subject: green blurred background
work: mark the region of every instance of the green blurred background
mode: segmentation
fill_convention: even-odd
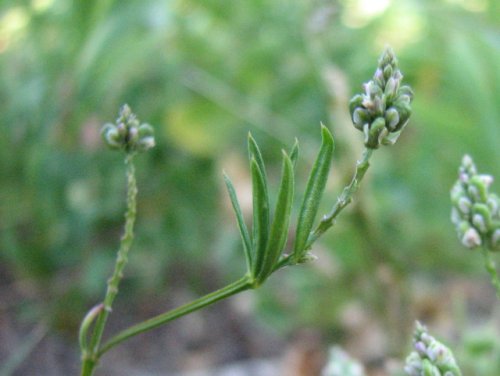
[[[341,0],[337,1],[247,0],[99,0],[19,0],[0,3],[0,316],[15,317],[15,325],[25,329],[46,321],[51,333],[76,345],[76,330],[83,313],[102,297],[105,281],[112,268],[123,221],[125,185],[122,156],[105,149],[98,136],[101,124],[115,119],[120,104],[128,103],[140,119],[156,126],[157,148],[137,158],[139,192],[137,234],[114,320],[132,322],[142,315],[161,311],[179,290],[198,296],[230,282],[244,272],[244,261],[236,227],[221,180],[224,169],[234,181],[248,215],[250,196],[245,144],[248,130],[258,139],[268,164],[272,182],[276,182],[281,148],[288,148],[297,136],[302,147],[297,174],[299,196],[320,141],[319,126],[321,121],[331,129],[337,141],[334,163],[323,206],[327,210],[348,180],[361,153],[362,135],[351,126],[346,103],[372,75],[379,55],[387,43],[396,50],[405,79],[415,90],[411,123],[395,146],[377,151],[358,198],[314,251],[321,258],[318,263],[282,271],[249,298],[252,321],[285,340],[304,327],[320,332],[325,344],[348,342],[362,325],[372,325],[382,334],[384,355],[402,358],[408,349],[412,320],[427,320],[459,344],[470,323],[483,323],[491,317],[494,298],[479,257],[460,247],[449,219],[449,191],[462,155],[470,152],[481,170],[500,177],[500,2],[496,0]],[[500,364],[486,363],[490,370],[476,375],[500,375]],[[485,299],[478,299],[476,282]]]

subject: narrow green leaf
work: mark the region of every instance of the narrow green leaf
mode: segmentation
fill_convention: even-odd
[[[268,190],[266,176],[266,170],[261,151],[252,135],[249,132],[248,137],[248,148],[249,158],[251,161],[253,157],[254,158],[260,170],[262,175],[264,178],[264,185],[267,193]]]
[[[293,166],[295,168],[299,153],[299,144],[297,139],[295,139],[295,141],[289,156]]]
[[[269,238],[260,271],[258,269],[257,280],[261,284],[272,272],[285,246],[288,233],[289,222],[293,198],[294,186],[294,181],[293,166],[291,161],[287,154],[283,151],[283,158],[282,177],[275,210],[274,217],[270,232]]]
[[[255,254],[255,261],[253,265],[253,276],[256,276],[259,270],[261,269],[268,239],[269,229],[269,204],[268,195],[265,178],[255,158],[251,158],[251,165],[252,185],[253,203],[253,247]]]
[[[299,215],[296,232],[296,236],[292,261],[297,263],[304,256],[306,244],[318,210],[320,202],[327,180],[330,168],[334,147],[334,141],[332,136],[328,129],[323,125],[321,125],[322,139],[321,147],[314,164],[309,177]]]
[[[248,272],[252,270],[252,248],[251,239],[246,225],[243,216],[238,200],[235,189],[229,177],[224,173],[223,175],[228,192],[236,218],[244,249],[244,250]]]

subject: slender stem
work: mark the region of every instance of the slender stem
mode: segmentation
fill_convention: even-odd
[[[492,285],[494,286],[498,299],[500,299],[500,279],[498,275],[495,263],[491,255],[491,252],[486,248],[484,247],[480,249],[483,255],[485,267],[490,276]]]
[[[123,236],[122,236],[113,274],[108,281],[107,289],[103,304],[105,308],[98,314],[92,335],[89,348],[83,353],[82,376],[91,376],[98,360],[98,353],[103,333],[108,317],[112,310],[112,304],[118,292],[119,284],[123,276],[123,271],[128,261],[128,253],[131,247],[134,236],[133,231],[136,215],[136,200],[137,190],[135,174],[135,170],[133,162],[134,153],[128,153],[125,159],[127,179],[127,210],[125,216],[125,227]]]
[[[346,206],[352,202],[352,197],[357,190],[367,170],[370,165],[369,161],[374,149],[370,148],[365,148],[362,157],[362,159],[357,162],[355,173],[349,185],[344,188],[341,195],[329,213],[324,216],[318,226],[310,235],[305,249],[309,249],[316,240],[334,224],[334,221],[339,214]]]
[[[248,275],[233,283],[227,286],[184,305],[159,315],[128,328],[120,332],[103,345],[99,352],[96,354],[98,358],[113,347],[131,337],[150,330],[183,316],[212,304],[216,302],[243,291],[253,288],[253,280]]]

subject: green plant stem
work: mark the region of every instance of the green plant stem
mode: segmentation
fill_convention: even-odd
[[[119,284],[123,276],[123,271],[128,261],[128,253],[131,247],[134,237],[133,230],[136,217],[136,200],[137,190],[135,174],[135,168],[133,162],[134,153],[128,153],[125,159],[127,182],[127,210],[125,216],[125,227],[123,236],[122,236],[113,274],[109,280],[106,293],[103,304],[104,308],[97,317],[90,343],[89,349],[82,349],[83,354],[82,376],[91,376],[96,365],[99,357],[97,356],[107,319],[112,310],[112,304],[118,292]]]
[[[374,149],[370,148],[365,148],[361,159],[357,163],[355,173],[349,185],[348,185],[343,189],[342,193],[329,213],[324,216],[317,227],[310,235],[306,245],[306,249],[309,249],[315,241],[333,225],[336,218],[345,207],[352,202],[352,197],[358,189],[361,181],[370,165],[369,161]]]
[[[245,276],[237,281],[209,294],[189,303],[164,313],[142,322],[122,331],[105,343],[97,354],[97,359],[113,347],[131,337],[150,330],[183,316],[243,291],[253,288],[253,281],[251,277]]]
[[[482,255],[483,253],[484,263],[485,267],[490,276],[492,285],[494,286],[498,299],[500,299],[500,279],[498,275],[495,263],[491,255],[491,253],[487,248],[483,247],[481,249]]]

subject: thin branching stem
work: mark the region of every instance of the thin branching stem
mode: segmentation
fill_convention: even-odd
[[[305,249],[310,249],[313,243],[333,225],[336,218],[344,208],[352,202],[352,197],[358,189],[363,178],[370,165],[369,161],[374,149],[370,148],[365,148],[361,159],[357,163],[355,172],[350,184],[345,187],[337,201],[329,213],[324,216],[317,227],[310,235]]]
[[[203,308],[221,300],[246,290],[253,288],[253,280],[249,276],[245,276],[235,282],[184,305],[159,315],[128,328],[120,332],[103,345],[97,355],[99,357],[115,346],[129,338],[139,334],[153,329],[192,312]]]
[[[128,254],[132,244],[134,236],[133,232],[136,215],[136,204],[137,188],[135,174],[135,169],[133,161],[134,153],[127,153],[125,160],[127,179],[127,210],[125,216],[125,227],[123,236],[122,236],[113,274],[109,280],[106,293],[103,304],[104,308],[99,314],[96,320],[89,347],[83,357],[82,376],[91,376],[97,363],[99,358],[98,353],[107,319],[112,310],[112,304],[118,292],[120,282],[123,277],[123,271],[128,261]]]

